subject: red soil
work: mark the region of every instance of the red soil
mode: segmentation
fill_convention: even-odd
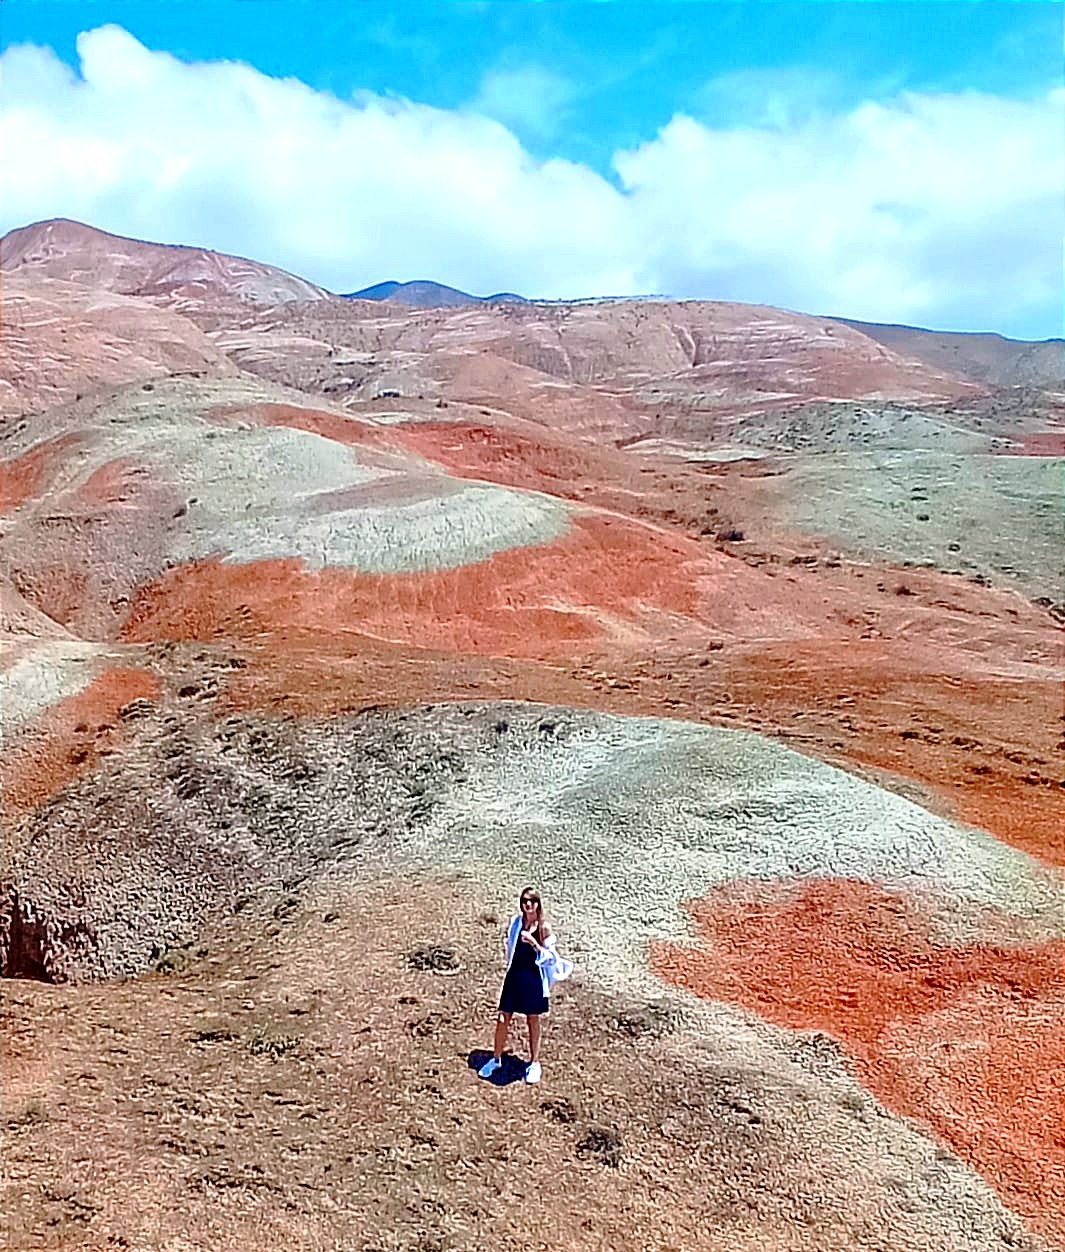
[[[1001,450],[1003,455],[1019,455],[1057,457],[1065,457],[1065,432],[1038,432],[1017,437],[1017,441],[1021,447]]]
[[[1061,1094],[1065,1087],[1065,942],[1016,949],[979,945],[955,948],[934,945],[922,914],[903,897],[854,881],[822,881],[796,884],[747,883],[726,888],[688,907],[706,945],[696,950],[655,942],[650,961],[658,976],[705,997],[736,1003],[789,1030],[820,1030],[835,1036],[853,1059],[860,1079],[886,1108],[921,1123],[994,1186],[1006,1203],[1048,1239],[1065,1245],[1065,1133]]]
[[[60,453],[76,442],[74,437],[64,436],[37,445],[22,456],[0,463],[0,515],[12,511],[28,500],[38,496],[43,492],[45,478],[55,463]]]
[[[847,768],[867,767],[879,782],[913,781],[919,802],[952,818],[978,826],[1049,864],[1065,865],[1065,792],[1050,772],[1061,700],[1060,685],[1051,681],[972,680],[946,670],[938,653],[923,658],[910,648],[903,663],[890,641],[864,640],[722,645],[718,648],[642,644],[635,652],[608,646],[571,659],[457,654],[448,645],[411,647],[319,624],[325,613],[295,615],[295,624],[277,624],[234,607],[234,584],[220,581],[208,617],[189,621],[180,616],[182,588],[174,580],[146,596],[127,628],[136,637],[150,638],[157,625],[175,638],[211,639],[211,630],[239,630],[246,667],[228,679],[221,703],[238,709],[283,709],[292,716],[328,716],[378,702],[393,705],[454,699],[516,699],[594,708],[621,715],[675,717],[761,731],[797,749]],[[175,571],[170,577],[208,588],[211,578],[233,579],[242,566],[210,571]],[[306,596],[311,575],[287,569],[286,576]],[[245,566],[242,587],[253,604],[257,575]]]
[[[243,420],[304,430],[359,449],[364,460],[370,450],[410,453],[438,464],[455,477],[487,481],[513,488],[530,490],[663,523],[696,536],[730,528],[713,504],[722,490],[715,476],[682,462],[631,456],[603,442],[599,447],[572,435],[514,417],[504,423],[425,421],[386,426],[299,406],[264,404],[217,407],[211,414],[218,421]]]
[[[702,555],[690,541],[659,533],[620,517],[574,517],[572,532],[553,544],[501,553],[484,562],[451,570],[401,575],[372,575],[335,567],[311,572],[296,559],[233,564],[210,560],[174,569],[137,594],[122,634],[126,640],[206,640],[232,634],[241,638],[291,625],[332,632],[345,629],[422,648],[450,649],[456,652],[523,657],[569,656],[579,645],[611,639],[610,619],[623,618],[622,633],[638,628],[641,615],[690,617],[698,611],[699,595],[693,564]]]
[[[0,791],[0,807],[9,821],[33,809],[74,780],[95,768],[102,758],[121,748],[125,730],[117,716],[120,709],[134,699],[158,700],[162,693],[158,679],[147,671],[124,667],[116,667],[103,670],[81,693],[58,702],[14,740],[6,751]]]
[[[720,488],[736,501],[745,480],[732,471],[725,485],[689,466],[590,445],[516,418],[500,428],[472,421],[381,426],[299,406],[264,405],[216,411],[215,415],[295,426],[361,448],[360,456],[430,456],[454,474],[536,489],[630,515],[575,518],[573,533],[558,543],[506,553],[475,566],[427,574],[373,577],[347,569],[309,570],[295,560],[242,565],[208,561],[168,571],[135,594],[123,634],[130,640],[262,638],[285,674],[276,683],[257,669],[266,705],[311,681],[312,655],[366,653],[375,639],[415,649],[416,663],[440,650],[420,686],[411,680],[409,699],[434,699],[453,687],[447,675],[466,656],[550,660],[551,672],[510,667],[526,699],[554,699],[637,714],[678,716],[760,730],[824,759],[916,781],[925,790],[921,802],[986,830],[1051,864],[1065,865],[1065,773],[1060,767],[1061,686],[1030,671],[1060,661],[1060,634],[1046,613],[1014,596],[927,571],[805,565],[817,551],[798,536],[749,541],[730,556],[691,536],[719,522],[708,502]],[[75,620],[98,590],[72,555],[35,576],[33,596],[60,623]],[[94,474],[87,487],[113,497],[134,485],[121,462]],[[303,630],[319,632],[312,654],[289,657],[282,636]],[[151,491],[146,479],[137,481],[137,504]],[[634,517],[654,518],[657,527],[640,526]],[[490,694],[512,694],[502,682]]]
[[[91,507],[108,506],[126,503],[142,494],[146,486],[147,469],[133,458],[117,458],[103,465],[91,474],[79,488],[77,494],[80,502]]]
[[[456,476],[482,478],[513,488],[548,492],[572,498],[583,494],[581,487],[601,490],[608,484],[612,487],[617,483],[619,463],[625,459],[616,453],[602,453],[591,445],[575,440],[569,442],[549,432],[539,432],[539,438],[495,425],[464,423],[412,423],[395,429],[410,449],[444,466]],[[624,478],[637,478],[630,468]]]
[[[390,449],[396,445],[388,436],[392,428],[362,421],[355,417],[345,417],[326,411],[301,406],[276,403],[262,403],[253,405],[235,405],[217,406],[207,415],[216,421],[230,422],[236,419],[253,422],[263,426],[282,426],[311,433],[351,447]]]

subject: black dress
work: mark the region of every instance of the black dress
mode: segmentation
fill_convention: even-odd
[[[543,991],[543,985],[540,970],[536,963],[537,948],[520,940],[520,935],[504,981],[498,1011],[529,1016],[546,1014],[549,1010],[549,1002]]]

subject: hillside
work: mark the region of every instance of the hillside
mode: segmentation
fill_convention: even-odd
[[[933,366],[960,374],[982,383],[1004,386],[1044,387],[1059,391],[1065,386],[1065,340],[1057,339],[1035,342],[1010,339],[1000,335],[934,331],[905,326],[875,324],[843,319],[836,319],[895,351]]]
[[[164,298],[172,302],[183,299],[206,303],[222,295],[253,303],[277,304],[284,301],[325,299],[327,292],[277,268],[199,248],[148,243],[106,233],[72,220],[56,219],[10,231],[0,242],[0,270],[24,275],[73,282],[123,295]]]
[[[0,382],[0,997],[6,1130],[2,1202],[17,1247],[381,1248],[480,1252],[490,1228],[500,1248],[961,1252],[1065,1250],[1065,1166],[1058,1095],[1065,1081],[1065,785],[1062,769],[1060,488],[1065,416],[1056,390],[1008,385],[831,320],[740,304],[668,301],[408,307],[388,299],[341,299],[256,263],[46,222],[3,239],[5,346]],[[500,932],[526,882],[539,886],[576,975],[553,996],[540,1087],[525,1085],[521,1035],[497,1083],[479,1081],[500,981]]]

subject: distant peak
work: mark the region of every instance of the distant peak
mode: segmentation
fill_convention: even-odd
[[[403,282],[389,280],[349,293],[345,293],[343,298],[385,301],[412,307],[456,307],[498,302],[528,303],[524,297],[507,292],[480,297],[450,286],[429,280],[414,280]]]

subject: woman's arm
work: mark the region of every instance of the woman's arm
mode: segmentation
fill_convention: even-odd
[[[543,937],[542,943],[536,941],[537,957],[537,962],[541,963],[546,959],[551,957],[556,944],[555,937],[548,927],[545,926],[542,933]]]

